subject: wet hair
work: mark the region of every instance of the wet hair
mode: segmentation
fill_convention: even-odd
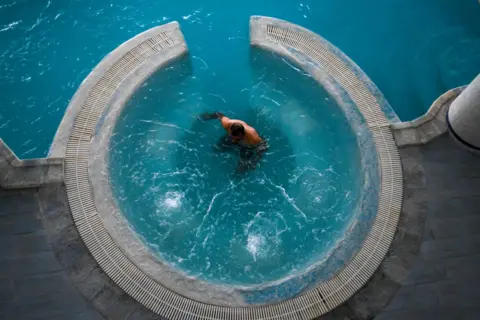
[[[238,136],[243,135],[245,134],[245,130],[243,125],[240,123],[236,122],[232,124],[230,128],[230,132],[232,136]]]

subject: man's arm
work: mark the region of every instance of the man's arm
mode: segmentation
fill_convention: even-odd
[[[227,117],[222,115],[222,117],[220,119],[221,124],[224,128],[224,129],[228,131],[230,127],[232,121],[231,119]]]
[[[219,112],[215,112],[211,113],[202,113],[204,114],[200,115],[200,119],[205,121],[209,120],[218,119],[220,120],[221,124],[224,128],[224,129],[228,131],[232,122],[232,120],[224,115],[223,113]]]
[[[201,119],[206,121],[207,120],[220,119],[224,117],[223,113],[219,112],[214,112],[212,113],[204,113],[201,115],[200,116]]]

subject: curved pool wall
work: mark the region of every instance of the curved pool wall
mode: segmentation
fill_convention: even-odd
[[[358,69],[350,70],[348,61],[323,39],[307,30],[280,20],[254,16],[251,21],[252,43],[287,57],[311,73],[340,103],[354,130],[359,130],[358,144],[366,151],[362,158],[366,180],[362,195],[367,200],[359,206],[356,221],[346,233],[347,237],[329,259],[315,266],[306,275],[254,292],[232,292],[230,288],[213,288],[204,283],[190,279],[173,282],[167,267],[163,270],[168,282],[158,281],[149,273],[159,272],[159,260],[154,258],[133,232],[116,208],[109,187],[107,162],[108,156],[108,140],[120,111],[138,86],[156,70],[186,53],[187,49],[177,23],[172,23],[149,30],[128,41],[105,58],[82,84],[69,107],[67,114],[72,120],[65,120],[58,133],[59,139],[56,147],[60,154],[65,150],[65,180],[70,207],[79,233],[94,257],[107,274],[123,289],[138,301],[159,314],[180,318],[191,316],[209,319],[240,318],[264,319],[268,318],[291,319],[294,313],[304,320],[321,315],[341,304],[365,284],[383,259],[393,238],[400,211],[402,196],[402,174],[399,158],[382,102],[376,99],[375,87],[362,81],[363,75]],[[292,49],[287,35],[295,35],[301,42],[315,45],[310,51]],[[279,303],[247,308],[227,308],[222,306],[245,306],[280,301]],[[284,36],[268,35],[270,26],[278,27]],[[168,289],[162,284],[179,293],[193,295],[191,300]],[[155,262],[155,270],[147,270],[150,262]],[[139,260],[132,259],[132,253],[139,255]],[[160,39],[156,45],[152,39]],[[324,64],[318,62],[325,57]]]

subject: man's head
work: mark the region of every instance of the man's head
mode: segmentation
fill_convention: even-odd
[[[230,128],[230,133],[232,140],[237,141],[243,140],[245,133],[245,129],[243,125],[240,123],[236,122],[232,124]]]

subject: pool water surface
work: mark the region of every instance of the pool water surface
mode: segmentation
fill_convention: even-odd
[[[189,276],[219,284],[248,286],[277,281],[300,274],[330,256],[340,243],[356,215],[364,178],[356,134],[335,100],[311,78],[284,59],[270,54],[252,50],[248,57],[249,68],[235,75],[236,83],[228,86],[233,95],[220,95],[215,75],[202,73],[207,66],[192,64],[186,59],[158,72],[142,86],[127,105],[118,121],[110,142],[110,176],[112,189],[117,205],[135,231],[157,257]],[[254,171],[237,172],[239,157],[236,149],[220,152],[214,147],[225,132],[217,120],[202,121],[197,118],[200,113],[220,111],[233,118],[241,119],[252,125],[268,143],[268,150]]]

